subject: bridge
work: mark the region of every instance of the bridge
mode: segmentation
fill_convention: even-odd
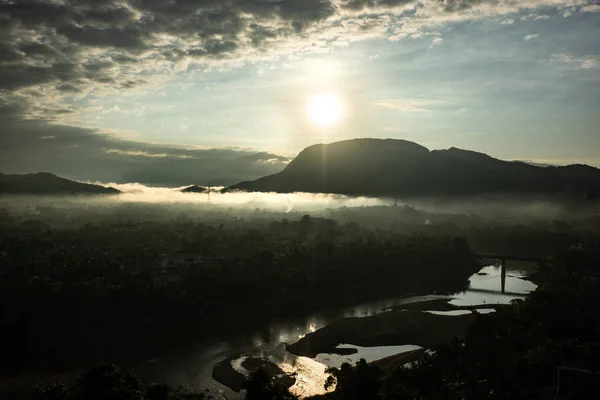
[[[501,292],[506,293],[505,287],[506,279],[506,261],[515,261],[532,262],[540,264],[547,260],[546,258],[532,257],[523,256],[505,255],[491,254],[487,254],[473,253],[473,257],[480,259],[486,259],[501,260]]]

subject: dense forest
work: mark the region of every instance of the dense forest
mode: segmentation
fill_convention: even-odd
[[[466,335],[432,349],[411,365],[399,365],[383,368],[376,363],[367,364],[363,359],[354,366],[345,363],[339,368],[330,368],[326,386],[336,388],[333,392],[312,399],[320,400],[505,399],[551,399],[558,391],[562,398],[585,399],[597,399],[600,393],[598,372],[600,368],[600,313],[597,306],[600,300],[600,247],[572,246],[569,250],[559,253],[549,264],[539,271],[536,277],[541,286],[524,300],[514,301],[511,306],[500,309],[495,313],[480,315]],[[154,400],[204,399],[205,393],[187,394],[163,384],[152,384],[145,388],[129,373],[107,364],[99,364],[83,374],[76,383],[42,383],[32,393],[31,400],[109,399]],[[263,370],[259,369],[244,381],[245,400],[293,400],[297,398],[280,386]],[[587,378],[576,380],[577,384],[558,386],[557,367],[568,367],[583,371]]]
[[[126,221],[119,224],[89,224],[76,228],[52,228],[40,220],[5,220],[0,232],[0,315],[11,345],[5,350],[0,366],[4,372],[16,372],[35,366],[63,367],[80,364],[111,351],[160,337],[180,341],[186,338],[214,334],[224,327],[253,323],[259,310],[262,318],[299,313],[329,304],[351,304],[365,299],[405,292],[455,291],[465,287],[468,277],[480,267],[470,260],[470,251],[464,239],[447,236],[408,236],[389,231],[373,230],[306,215],[295,221],[275,221],[243,227],[220,224],[215,226],[196,221],[163,223],[155,221],[136,222]]]
[[[0,363],[1,375],[8,376],[31,370],[59,372],[88,366],[99,360],[119,359],[120,350],[153,345],[156,341],[178,343],[212,336],[278,316],[307,313],[327,306],[348,305],[388,296],[438,292],[455,292],[465,287],[468,277],[481,267],[471,256],[472,251],[547,255],[575,243],[598,243],[598,218],[590,214],[554,214],[546,218],[533,216],[516,220],[502,216],[428,212],[405,206],[338,208],[308,214],[271,212],[259,209],[233,210],[224,206],[206,210],[137,204],[86,207],[77,203],[57,205],[7,207],[0,210],[0,322],[5,328],[6,345]],[[527,318],[546,308],[544,294],[557,292],[555,302],[566,289],[550,286],[562,280],[551,274],[566,274],[564,268],[584,268],[587,275],[593,262],[585,258],[575,262],[568,253],[567,267],[546,271],[547,287],[508,313],[528,311]],[[571,273],[563,283],[585,288],[572,299],[580,307],[588,282],[582,273]],[[388,373],[381,387],[391,391],[394,381]],[[503,311],[491,316],[481,316],[482,321],[494,321],[504,315]],[[397,371],[398,376],[415,373],[419,368]],[[569,301],[563,310],[557,303],[552,310],[568,313]],[[142,385],[135,393],[144,394]],[[462,347],[458,342],[447,346]]]

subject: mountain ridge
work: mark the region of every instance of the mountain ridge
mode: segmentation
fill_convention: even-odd
[[[39,173],[21,174],[6,174],[0,173],[0,195],[61,195],[84,194],[117,194],[121,192],[115,188],[79,182],[60,177],[48,172],[37,172]]]
[[[444,150],[432,150],[413,142],[395,139],[378,139],[360,138],[325,144],[318,144],[307,147],[280,172],[251,181],[241,182],[226,189],[234,190],[289,193],[295,192],[331,193],[349,195],[382,196],[452,196],[490,194],[554,194],[558,193],[585,194],[600,186],[600,169],[583,164],[541,167],[519,162],[501,160],[484,153],[452,147]]]

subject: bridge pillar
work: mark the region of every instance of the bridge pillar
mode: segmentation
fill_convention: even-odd
[[[501,292],[504,293],[505,293],[506,274],[506,259],[504,258],[502,259],[501,274]]]

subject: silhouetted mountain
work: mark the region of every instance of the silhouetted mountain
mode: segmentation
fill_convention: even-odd
[[[73,181],[48,173],[39,173],[20,175],[8,175],[0,173],[0,194],[22,194],[45,195],[87,194],[116,194],[121,193],[116,189],[98,185],[88,184]]]
[[[521,162],[499,160],[482,153],[454,148],[430,151],[421,145],[403,140],[381,139],[355,139],[328,144],[322,144],[311,146],[302,151],[282,172],[252,181],[240,183],[229,188],[249,191],[278,192],[317,192],[353,195],[386,196],[469,195],[493,193],[500,194],[530,194],[575,193],[584,195],[600,184],[600,169],[584,165],[573,165],[561,167],[540,167]]]
[[[193,185],[182,189],[181,192],[184,193],[205,193],[209,190],[205,187],[197,186],[198,185]]]

